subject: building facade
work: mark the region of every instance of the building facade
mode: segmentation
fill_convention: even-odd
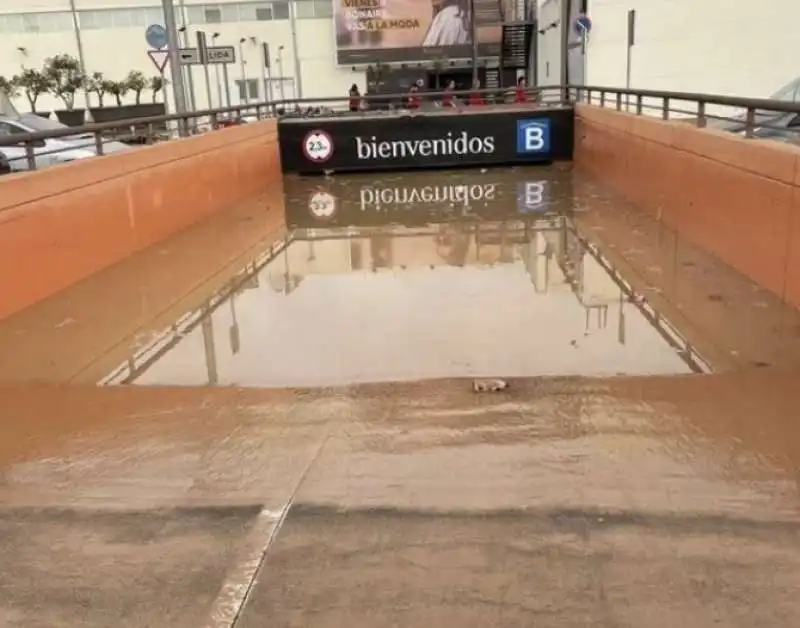
[[[352,83],[365,87],[364,66],[337,66],[333,16],[333,0],[275,0],[269,1],[219,0],[215,3],[174,0],[177,26],[186,28],[179,35],[183,45],[194,48],[198,29],[205,32],[211,46],[234,46],[237,60],[227,66],[227,84],[232,104],[261,101],[269,98],[314,98],[344,96]],[[164,25],[163,9],[159,0],[0,0],[0,76],[10,78],[24,68],[41,68],[46,58],[65,53],[77,57],[82,52],[86,73],[101,72],[110,80],[122,80],[131,71],[141,71],[148,77],[160,74],[149,56],[145,33],[150,24]],[[224,105],[226,101],[224,75],[220,66],[211,66],[211,89],[207,91],[203,68],[199,66],[184,66],[184,75],[190,72],[196,109]],[[43,111],[61,109],[64,105],[50,95],[42,95],[37,108]],[[265,71],[262,45],[265,41],[270,47],[270,72]],[[17,97],[14,102],[21,112],[29,109],[25,97]],[[83,107],[85,103],[83,94],[76,99],[76,107]],[[133,95],[125,96],[125,104],[133,103]],[[167,65],[164,76],[169,80],[171,71]],[[171,107],[171,90],[167,88],[168,103]],[[150,94],[144,94],[142,102],[151,100]]]
[[[800,3],[796,0],[772,0],[760,3],[712,0],[540,0],[537,69],[540,84],[560,84],[567,77],[571,83],[624,87],[628,79],[628,11],[635,10],[634,44],[630,49],[630,84],[632,88],[712,93],[750,97],[768,97],[800,74],[800,64],[794,54],[798,47],[795,25],[800,19]],[[580,12],[588,13],[592,26],[585,48],[585,57],[574,22]]]

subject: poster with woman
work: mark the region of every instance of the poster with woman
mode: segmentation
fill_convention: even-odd
[[[361,63],[419,61],[445,57],[449,59],[469,58],[472,54],[472,7],[475,12],[475,32],[477,37],[479,56],[497,56],[500,50],[502,14],[501,0],[428,0],[334,0],[334,19],[336,34],[338,64],[346,65]]]

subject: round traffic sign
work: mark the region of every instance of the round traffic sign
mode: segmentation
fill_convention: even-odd
[[[330,219],[336,214],[337,208],[337,204],[336,197],[325,191],[319,190],[312,194],[309,200],[309,211],[315,218],[324,219]]]
[[[575,18],[574,25],[574,29],[577,35],[582,35],[587,33],[591,30],[592,26],[592,21],[588,15],[584,14],[580,14]]]
[[[145,34],[147,44],[153,49],[160,50],[168,46],[168,37],[166,29],[161,24],[154,24],[147,27]]]
[[[313,130],[304,137],[302,149],[305,156],[308,160],[317,163],[323,163],[329,160],[333,154],[334,150],[334,144],[330,135],[324,131],[320,130]]]

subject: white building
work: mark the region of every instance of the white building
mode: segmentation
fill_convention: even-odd
[[[195,46],[197,30],[203,30],[214,45],[235,47],[237,56],[241,53],[245,65],[237,62],[228,66],[228,80],[232,105],[245,102],[245,89],[250,102],[264,99],[270,87],[274,97],[345,97],[352,82],[365,87],[365,72],[336,66],[332,0],[274,0],[270,1],[224,0],[202,3],[195,0],[174,0],[178,26],[187,25],[186,45]],[[40,68],[47,57],[62,53],[79,56],[78,39],[81,45],[87,73],[102,72],[109,80],[122,80],[132,70],[142,71],[147,76],[157,76],[158,72],[148,55],[145,31],[150,24],[164,24],[161,0],[0,0],[0,75],[9,78],[25,67]],[[206,108],[208,101],[203,68],[197,66],[191,69],[197,110]],[[223,72],[211,66],[211,104],[219,107]],[[271,81],[266,82],[261,42],[269,42],[271,54]],[[43,95],[38,106],[41,111],[62,109],[64,105],[49,95]],[[23,96],[14,100],[21,112],[29,109]],[[76,98],[76,107],[84,107],[83,96]],[[145,94],[142,102],[150,102],[150,94]]]
[[[570,82],[581,83],[585,66],[585,85],[625,87],[627,78],[628,28],[628,10],[635,10],[635,41],[631,51],[630,84],[632,88],[721,94],[749,97],[768,97],[800,74],[797,27],[800,22],[800,0],[769,0],[757,3],[740,0],[539,0],[540,29],[537,70],[540,84],[561,84],[561,59],[564,46],[562,27],[568,27]],[[592,22],[584,65],[573,19],[581,11],[586,11]]]

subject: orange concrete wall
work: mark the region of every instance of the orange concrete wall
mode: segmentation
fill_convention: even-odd
[[[575,161],[579,168],[612,187],[616,192],[749,277],[794,305],[800,307],[800,149],[778,142],[750,140],[728,133],[699,129],[685,123],[671,122],[590,106],[578,106],[576,114]]]
[[[8,175],[0,178],[0,320],[23,309],[179,231],[209,215],[281,184],[276,123],[270,120],[235,127],[188,138],[46,169],[35,173]]]

